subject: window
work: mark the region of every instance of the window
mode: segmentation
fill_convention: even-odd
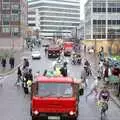
[[[120,20],[117,20],[117,24],[119,24],[120,26]]]
[[[8,3],[4,3],[3,2],[2,9],[7,10],[11,9],[10,8],[10,4]]]
[[[11,0],[3,0],[3,2],[9,2]]]
[[[97,24],[97,20],[93,20],[93,24]]]
[[[115,12],[118,10],[115,8],[113,8],[112,11]]]
[[[12,15],[11,17],[11,21],[19,21],[20,18],[19,15]]]
[[[37,26],[33,23],[27,25],[31,26]]]
[[[2,32],[6,33],[10,32],[10,30],[9,26],[3,26],[2,28]]]
[[[120,8],[117,8],[117,12],[120,12]]]
[[[93,12],[97,12],[97,8],[93,8]]]
[[[110,8],[108,8],[108,12],[111,12],[113,10]]]
[[[17,9],[18,11],[19,7],[19,4],[13,4],[15,5],[11,5],[12,10],[13,9]]]
[[[67,84],[59,83],[39,83],[38,85],[38,89],[37,94],[38,92],[37,96],[47,97],[45,96],[50,97],[72,97],[73,95],[73,89],[71,85],[72,84],[66,83]]]
[[[115,25],[117,21],[116,20],[112,20],[112,24],[114,24]]]
[[[12,10],[13,15],[14,14],[18,14],[19,10]]]
[[[112,21],[110,20],[108,20],[108,24],[111,25]]]
[[[104,20],[102,20],[102,24],[106,24],[106,21]]]
[[[98,24],[101,24],[101,20],[98,20]]]
[[[101,12],[102,11],[101,8],[98,8],[98,12]]]
[[[106,12],[106,8],[102,8],[102,12]]]

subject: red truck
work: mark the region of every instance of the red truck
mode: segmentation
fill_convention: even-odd
[[[31,100],[31,106],[30,110],[32,118],[32,120],[36,120],[40,119],[42,120],[46,119],[47,120],[51,119],[58,120],[68,120],[66,119],[73,120],[77,120],[78,115],[78,111],[79,95],[83,92],[79,92],[79,85],[73,78],[67,77],[53,77],[37,76],[37,77],[33,84],[32,83]]]
[[[73,50],[73,47],[74,43],[72,42],[65,42],[63,43],[64,55],[66,56],[70,56]]]

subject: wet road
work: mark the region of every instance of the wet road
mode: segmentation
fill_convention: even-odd
[[[22,87],[18,88],[14,85],[16,81],[16,73],[12,73],[14,74],[5,77],[3,81],[3,88],[0,87],[0,120],[31,120],[30,113],[30,96],[24,96],[24,93]],[[78,120],[100,120],[100,113],[96,105],[95,101],[94,96],[90,96],[88,99],[87,103],[86,104],[85,96],[84,94],[80,99],[79,110],[79,115]],[[49,69],[51,68],[51,64],[53,61],[54,60],[49,60],[47,59],[49,58],[45,57],[43,49],[41,49],[42,59],[43,60],[30,60],[30,63],[34,73],[38,71],[40,71],[40,73],[43,73],[44,69]],[[119,120],[120,118],[120,110],[111,100],[109,103],[109,109],[107,113],[107,117],[106,120]],[[80,78],[80,71],[82,70],[82,66],[74,66],[70,64],[68,64],[69,72],[70,75],[75,77]],[[96,64],[94,59],[91,58],[91,64]],[[92,78],[89,79],[89,84],[93,83],[92,82]],[[89,91],[89,89],[85,91],[85,94]],[[94,66],[93,69],[95,69]]]

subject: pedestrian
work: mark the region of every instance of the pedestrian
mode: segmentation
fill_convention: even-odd
[[[103,71],[103,79],[105,83],[108,83],[109,71],[109,67],[107,66],[106,65]]]
[[[19,85],[20,83],[20,79],[22,82],[22,77],[21,79],[22,75],[22,73],[20,67],[18,67],[17,74],[17,80],[16,84]]]
[[[33,81],[33,78],[32,69],[29,69],[28,76],[28,78],[26,79]]]
[[[9,60],[10,68],[13,69],[14,67],[15,59],[12,55]]]
[[[6,67],[6,58],[2,58],[1,62],[3,69],[3,71]]]
[[[86,52],[86,45],[84,45],[84,52]]]
[[[65,77],[69,76],[68,75],[67,70],[67,62],[64,62],[62,69],[61,67],[60,70],[61,74]]]
[[[95,97],[97,97],[98,93],[99,82],[101,78],[98,76],[93,82],[91,86],[90,91],[86,96],[86,102],[89,95],[90,97],[91,93],[92,95],[94,91],[95,93]]]
[[[23,82],[24,93],[25,95],[23,96],[28,95],[29,91],[28,89],[26,77],[25,79],[24,77]]]
[[[45,55],[47,55],[48,50],[46,46],[45,49]]]
[[[82,69],[81,72],[81,79],[83,82],[85,86],[86,89],[88,85],[87,84],[87,80],[86,82],[87,78],[87,74],[85,69]]]

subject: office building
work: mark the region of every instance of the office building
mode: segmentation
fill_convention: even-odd
[[[25,37],[25,29],[27,26],[27,8],[28,8],[27,4],[27,0],[0,0],[0,43],[1,43],[0,47],[10,48],[11,47],[16,47],[16,45],[18,45],[17,47],[22,47],[23,43],[23,37]]]
[[[85,5],[85,39],[88,40],[98,39],[103,40],[115,39],[119,39],[120,37],[120,0],[88,0]]]
[[[30,24],[28,25],[34,27],[38,27],[39,24],[40,31],[40,35],[45,37],[62,36],[63,34],[67,34],[72,32],[70,31],[77,26],[79,26],[80,20],[80,0],[32,0],[28,2],[29,9],[37,9],[39,14],[39,18],[37,18],[37,20],[36,24]],[[27,22],[29,23],[29,21]]]

